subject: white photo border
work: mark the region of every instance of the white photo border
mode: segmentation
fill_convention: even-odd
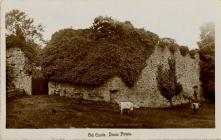
[[[216,0],[217,4],[214,8],[216,9],[207,9],[210,10],[214,10],[214,14],[216,14],[217,18],[215,22],[215,37],[216,37],[215,41],[216,45],[215,46],[216,50],[215,53],[216,59],[215,68],[216,74],[215,78],[216,82],[215,116],[215,128],[207,129],[201,128],[203,129],[86,129],[88,128],[80,129],[6,129],[6,78],[5,55],[6,51],[5,42],[5,9],[4,4],[8,0],[2,0],[1,3],[1,46],[0,44],[1,50],[0,49],[1,57],[1,82],[0,80],[1,86],[1,97],[0,95],[1,103],[1,107],[0,111],[1,115],[1,119],[0,126],[1,124],[0,139],[51,139],[55,140],[62,139],[69,139],[67,140],[76,139],[221,139],[221,93],[219,94],[221,91],[221,73],[220,75],[221,67],[221,34],[221,0]],[[130,132],[133,136],[121,137],[89,137],[87,133],[103,133],[107,134],[110,132],[115,133],[126,132]],[[170,1],[174,0],[167,0]],[[84,1],[87,2],[87,0]]]

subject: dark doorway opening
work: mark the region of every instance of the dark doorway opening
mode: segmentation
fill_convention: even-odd
[[[48,95],[48,81],[43,78],[39,77],[37,78],[33,78],[32,81],[32,94],[35,95]]]

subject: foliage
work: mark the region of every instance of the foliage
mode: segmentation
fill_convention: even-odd
[[[176,70],[176,64],[174,56],[171,57],[173,58],[168,58],[169,69],[163,69],[163,65],[158,65],[157,78],[157,80],[158,88],[161,94],[170,102],[170,103],[172,107],[172,98],[175,96],[179,95],[182,90],[183,89],[181,84],[178,81],[177,83]]]
[[[32,18],[28,18],[27,14],[24,12],[15,9],[11,11],[10,10],[7,14],[6,12],[6,36],[15,35],[16,35],[17,29],[17,28],[21,29],[22,34],[23,33],[26,42],[32,42],[36,44],[43,44],[44,42],[44,40],[42,34],[44,31],[43,26],[40,24],[36,25],[35,26],[34,21]]]
[[[195,56],[198,51],[198,49],[193,49],[189,51],[190,57],[193,59],[195,59]]]
[[[180,48],[180,52],[182,56],[186,56],[189,52],[189,48],[186,46],[180,46],[179,50]]]
[[[104,39],[113,41],[115,40],[131,38],[136,38],[138,42],[139,41],[149,46],[154,44],[155,45],[158,41],[158,36],[152,32],[146,31],[143,29],[138,29],[134,28],[130,21],[121,22],[113,19],[110,17],[105,17],[99,16],[94,19],[94,23],[93,24],[91,27],[96,33],[96,39]]]
[[[21,48],[21,49],[29,59],[30,60],[29,63],[33,65],[39,65],[40,63],[40,59],[41,58],[37,57],[41,50],[38,43],[43,43],[42,32],[44,31],[42,25],[38,25],[36,27],[34,24],[34,20],[30,18],[28,18],[26,14],[24,12],[17,10],[13,10],[7,13],[6,14],[6,46],[7,48],[16,47]]]
[[[160,38],[159,46],[164,49],[165,47],[169,47],[167,48],[172,52],[170,53],[175,53],[178,47],[178,45],[174,39],[170,38],[162,38],[161,40]]]
[[[64,29],[54,33],[51,40],[47,46],[43,49],[42,56],[43,57],[42,68],[45,76],[50,80],[61,82],[69,82],[75,84],[82,84],[90,86],[98,86],[108,79],[113,76],[119,76],[130,88],[134,84],[145,65],[145,61],[153,52],[158,39],[156,34],[140,29],[134,28],[130,22],[120,22],[108,17],[96,17],[93,24],[89,29],[81,29],[77,30],[71,29]]]
[[[175,53],[177,51],[178,47],[178,45],[176,44],[172,44],[168,46],[171,53]]]
[[[159,41],[159,46],[164,49],[164,48],[170,44],[172,44],[176,41],[174,39],[168,38],[161,38]]]
[[[208,23],[203,25],[202,25],[200,29],[201,29],[201,33],[200,36],[201,38],[199,42],[198,42],[200,58],[201,60],[200,67],[201,65],[201,75],[200,79],[202,82],[203,92],[205,97],[210,100],[215,101],[215,31],[215,27],[214,23]]]
[[[29,60],[31,60],[28,62],[32,63],[37,62],[37,59],[36,58],[39,52],[38,47],[37,48],[36,44],[30,43],[26,43],[24,39],[22,38],[24,37],[20,37],[17,35],[9,35],[11,36],[7,36],[6,39],[6,48],[9,49],[7,48],[17,47],[21,49]]]
[[[12,86],[13,77],[13,73],[12,68],[10,65],[6,64],[6,87],[9,88]]]

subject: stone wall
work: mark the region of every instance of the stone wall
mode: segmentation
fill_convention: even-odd
[[[145,107],[165,107],[170,105],[168,101],[161,95],[157,87],[157,79],[156,81],[157,73],[157,69],[159,64],[163,64],[165,68],[169,68],[168,59],[171,55],[171,53],[167,47],[163,49],[157,46],[154,52],[146,61],[146,67],[143,69],[141,74],[138,79],[133,88],[128,88],[122,80],[118,77],[114,77],[110,79],[100,86],[95,88],[92,87],[76,86],[70,84],[64,83],[49,82],[49,95],[58,94],[62,96],[66,96],[76,98],[80,98],[89,100],[113,102],[126,101],[130,101],[140,106]],[[175,54],[176,61],[177,79],[181,83],[183,87],[183,91],[180,96],[173,98],[173,104],[180,104],[189,102],[183,98],[184,94],[188,96],[193,96],[193,86],[198,86],[201,92],[199,77],[200,75],[199,58],[197,55],[195,59],[193,59],[188,55],[184,56],[180,55],[179,49]],[[200,93],[197,97],[201,97]]]
[[[11,48],[7,49],[6,56],[6,64],[10,66],[11,69],[12,67],[12,74],[13,80],[11,85],[13,85],[13,86],[9,88],[12,88],[24,90],[26,94],[31,95],[32,95],[32,77],[31,75],[27,73],[27,67],[29,67],[28,63],[28,59],[26,58],[24,53],[20,48],[14,47],[15,48]]]
[[[127,101],[129,100],[131,91],[119,77],[113,77],[100,86],[98,87],[93,87],[77,86],[67,83],[60,83],[52,82],[52,81],[48,83],[49,95],[57,95],[69,97],[74,98],[79,98],[87,100],[102,101],[110,102]]]
[[[49,82],[48,85],[49,95],[57,95],[69,97],[74,98],[78,98],[88,100],[101,101],[105,101],[109,102],[110,100],[109,94],[106,92],[107,87],[104,85],[97,87],[93,88],[91,87],[75,86],[67,83],[63,83]]]
[[[157,69],[159,64],[163,64],[164,68],[169,68],[168,62],[168,58],[171,57],[171,52],[166,46],[163,50],[161,47],[157,46],[153,54],[146,60],[146,64],[147,66],[143,69],[133,90],[137,95],[141,97],[142,102],[138,103],[142,106],[149,107],[162,107],[169,106],[169,104],[167,100],[160,94],[160,92],[157,87],[157,79],[156,81],[157,73]],[[177,80],[181,83],[183,87],[183,91],[180,96],[173,98],[173,104],[180,104],[188,102],[189,101],[182,98],[183,94],[187,94],[189,96],[193,96],[193,86],[198,86],[201,91],[200,87],[201,84],[199,79],[200,75],[199,58],[197,54],[195,59],[192,59],[189,54],[185,56],[181,55],[179,50],[177,50],[174,55],[175,55],[176,63],[176,68]],[[199,93],[199,97],[201,97],[201,92],[200,90]]]

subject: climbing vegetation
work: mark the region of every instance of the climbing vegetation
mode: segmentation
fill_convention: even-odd
[[[172,54],[174,54],[177,50],[179,47],[179,46],[174,39],[170,38],[161,38],[159,42],[159,46],[163,49],[166,47],[169,49]]]
[[[189,52],[191,58],[194,59],[195,59],[195,55],[200,51],[197,49],[191,49]]]
[[[115,20],[110,17],[105,17],[99,16],[94,19],[92,26],[86,29],[81,29],[75,30],[70,28],[61,30],[53,34],[51,39],[47,46],[43,49],[42,56],[43,60],[42,65],[44,75],[50,80],[61,82],[67,82],[75,84],[93,86],[97,86],[113,76],[119,76],[125,82],[128,87],[132,87],[136,81],[142,70],[145,66],[146,59],[152,54],[159,39],[158,35],[151,32],[136,28],[128,21],[122,22]]]
[[[176,68],[176,62],[174,57],[173,54],[171,58],[168,58],[169,69],[163,69],[163,65],[158,65],[157,78],[157,82],[158,88],[160,92],[163,96],[164,97],[168,100],[171,106],[172,106],[172,98],[175,96],[179,95],[183,89],[182,85],[178,82],[177,83]]]
[[[186,56],[189,52],[189,48],[186,46],[180,46],[179,50],[180,48],[180,52],[182,56]]]
[[[205,98],[214,102],[215,102],[215,27],[214,23],[210,22],[210,23],[203,24],[200,29],[201,31],[200,37],[200,41],[198,42],[200,58],[201,62],[200,64],[201,70],[200,80],[202,81],[203,95],[204,93]]]

